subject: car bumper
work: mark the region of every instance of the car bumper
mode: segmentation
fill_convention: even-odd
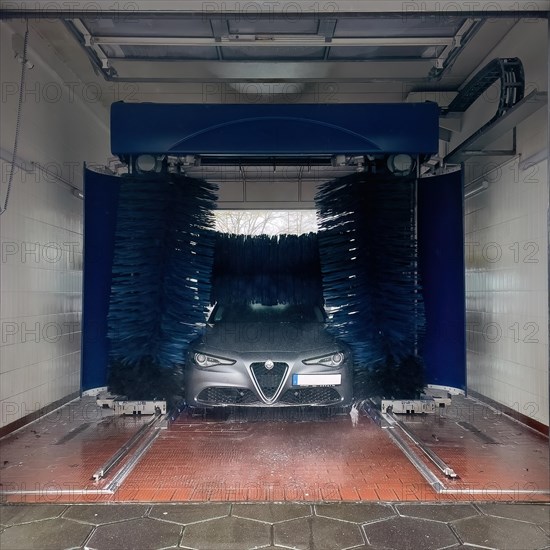
[[[337,406],[349,404],[352,400],[352,366],[345,361],[340,368],[333,368],[316,365],[304,365],[302,361],[286,357],[274,358],[276,365],[285,364],[286,369],[278,384],[268,384],[267,390],[262,381],[271,376],[270,371],[262,369],[266,357],[252,356],[231,366],[223,365],[206,368],[199,368],[189,361],[186,370],[186,402],[192,406],[218,407],[229,406],[252,407],[319,406]]]

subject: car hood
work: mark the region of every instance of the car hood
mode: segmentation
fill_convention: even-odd
[[[233,352],[240,353],[269,351],[294,352],[300,352],[328,348],[335,348],[336,340],[326,329],[325,325],[321,323],[218,323],[214,325],[208,325],[202,337],[195,343],[197,347],[206,350],[221,350],[225,352]]]

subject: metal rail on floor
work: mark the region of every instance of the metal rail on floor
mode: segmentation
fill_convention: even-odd
[[[413,451],[404,437],[394,428],[398,425],[398,421],[381,412],[376,405],[370,398],[363,402],[363,409],[372,420],[383,429],[387,430],[388,436],[403,453],[424,478],[437,493],[441,492],[444,486],[434,473],[427,467]]]
[[[166,424],[170,414],[154,416],[150,421],[142,426],[130,440],[126,443],[99,469],[94,473],[93,478],[97,481],[102,478],[135,447],[135,451],[128,461],[115,475],[106,487],[94,489],[87,488],[79,489],[74,488],[68,489],[56,488],[52,489],[20,490],[6,490],[0,491],[0,495],[22,495],[53,496],[60,497],[65,495],[104,496],[114,495],[142,457],[147,452]],[[136,447],[141,440],[141,445]]]
[[[404,432],[406,436],[410,439],[443,474],[450,478],[454,478],[458,477],[454,470],[441,459],[438,455],[428,448],[419,440],[415,436],[406,426],[403,422],[396,418],[393,412],[385,413],[380,412],[373,400],[367,399],[363,407],[366,412],[381,428],[393,428],[397,427]],[[412,451],[409,447],[406,440],[402,438],[400,434],[393,429],[389,434],[407,456],[418,468],[422,468],[423,472],[430,472],[428,482],[433,483],[432,474],[424,464]],[[369,408],[365,410],[365,404]]]
[[[118,451],[111,457],[92,475],[92,479],[98,481],[106,476],[105,475],[127,455],[130,451],[150,430],[153,426],[159,422],[162,417],[155,415],[149,422],[145,424],[133,435],[131,439],[118,449]]]
[[[458,477],[454,470],[441,459],[438,455],[428,448],[419,440],[413,434],[406,426],[403,422],[396,418],[393,412],[386,413],[407,436],[428,458],[442,473],[448,477],[453,479]]]
[[[401,450],[409,460],[438,494],[445,487],[437,477],[419,458],[412,450],[405,440],[401,436],[397,430],[388,430],[388,434],[390,438]]]
[[[362,409],[377,425],[386,430],[389,437],[404,454],[437,494],[448,495],[501,495],[505,494],[524,495],[550,495],[550,490],[543,489],[495,488],[488,487],[481,489],[476,489],[471,487],[463,488],[450,488],[434,474],[413,450],[408,441],[399,433],[403,431],[421,450],[424,446],[415,439],[409,431],[401,422],[393,417],[393,413],[387,414],[380,411],[374,401],[368,399],[363,402]],[[448,466],[432,451],[424,448],[431,454],[426,453],[428,457],[441,471]],[[438,463],[434,462],[434,458]]]
[[[151,446],[160,433],[160,428],[158,425],[154,430],[137,449],[130,459],[115,475],[106,488],[111,491],[115,492],[121,485],[131,472],[139,461]]]

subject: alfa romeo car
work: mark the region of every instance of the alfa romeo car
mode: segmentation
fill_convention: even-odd
[[[186,399],[189,406],[204,407],[235,406],[267,407],[288,406],[337,406],[350,404],[352,398],[352,382],[353,362],[350,347],[330,334],[327,329],[327,317],[323,308],[312,305],[217,304],[211,312],[204,334],[189,345],[186,361]]]

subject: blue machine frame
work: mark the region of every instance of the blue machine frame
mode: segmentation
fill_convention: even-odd
[[[417,155],[438,153],[439,109],[435,103],[409,104],[354,104],[230,105],[126,103],[120,102],[111,106],[111,148],[113,153],[127,159],[141,154],[178,155],[184,154],[222,156],[228,163],[239,162],[239,157],[294,157],[298,163],[309,156],[353,155],[405,153]],[[435,332],[427,335],[426,373],[428,383],[465,388],[464,273],[462,221],[462,182],[459,174],[419,180],[417,212],[419,216],[419,261],[425,283],[424,288],[432,296],[426,311]],[[86,254],[84,292],[83,390],[105,384],[108,349],[106,323],[119,184],[120,178],[96,173],[86,170],[85,233]]]
[[[121,156],[143,154],[185,154],[239,156],[289,156],[384,153],[432,154],[438,152],[439,120],[439,107],[434,103],[350,104],[280,104],[228,105],[130,103],[118,102],[111,105],[111,149],[113,154]]]

